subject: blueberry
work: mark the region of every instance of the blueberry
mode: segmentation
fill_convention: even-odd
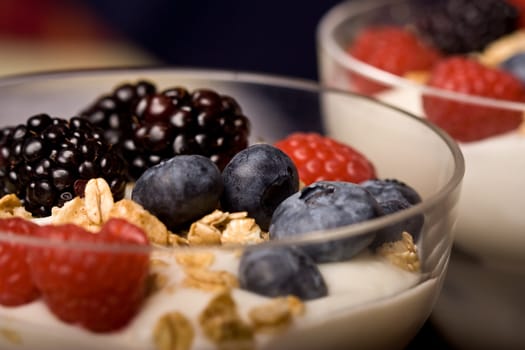
[[[391,214],[408,208],[415,204],[421,202],[421,197],[413,188],[398,180],[392,179],[372,179],[360,184],[371,193],[381,206],[385,215]],[[388,230],[385,230],[383,235],[378,235],[371,246],[373,249],[385,242],[391,242],[401,239],[403,231],[409,232],[413,237],[415,242],[420,234],[424,221],[424,216],[421,214],[409,218],[402,222],[396,224]]]
[[[270,239],[282,239],[300,236],[313,231],[330,229],[361,222],[382,216],[383,212],[377,202],[370,193],[360,186],[349,182],[333,181],[319,181],[310,185],[283,201],[274,212],[269,231]],[[302,248],[317,262],[326,262],[348,260],[368,246],[374,239],[376,232],[318,243],[305,244]]]
[[[223,187],[221,175],[219,169],[209,158],[198,155],[179,155],[148,169],[137,179],[132,194],[132,199],[159,218],[169,229],[173,231],[190,222],[207,214],[217,208]]]
[[[327,295],[328,293],[324,279],[314,261],[299,248],[291,246],[279,246],[275,247],[261,247],[245,250],[241,258],[239,268],[239,279],[240,287],[244,289],[264,296],[273,297],[292,295],[304,300],[309,300],[319,298]]]
[[[224,190],[220,200],[222,209],[229,212],[244,211],[248,212],[249,216],[255,219],[258,225],[264,230],[268,229],[275,208],[286,198],[298,191],[299,181],[297,170],[293,162],[284,152],[269,144],[255,144],[237,153],[227,165],[223,171]]]
[[[524,84],[525,84],[525,52],[521,52],[510,57],[500,63],[500,68],[512,74]]]
[[[421,202],[421,198],[417,191],[403,182],[395,179],[373,179],[362,182],[361,186],[365,187],[374,197],[379,203],[389,200],[406,200],[409,204],[413,205]]]

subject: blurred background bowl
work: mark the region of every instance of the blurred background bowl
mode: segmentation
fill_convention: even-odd
[[[433,321],[451,343],[459,348],[472,349],[501,347],[511,349],[525,347],[525,334],[521,325],[525,322],[525,304],[522,296],[525,292],[525,217],[520,209],[523,195],[521,189],[525,183],[522,175],[525,170],[525,136],[520,128],[505,133],[470,142],[457,140],[465,158],[466,171],[459,204],[459,219],[454,231],[455,242],[446,282],[432,317]],[[323,85],[348,91],[363,93],[424,118],[428,117],[423,102],[425,98],[435,98],[461,105],[466,113],[482,107],[493,115],[513,113],[518,115],[525,111],[525,103],[505,101],[463,94],[430,87],[425,84],[425,72],[419,72],[419,77],[399,76],[377,68],[350,55],[348,49],[363,29],[380,26],[390,26],[413,29],[415,22],[444,1],[389,0],[385,1],[352,1],[344,2],[328,11],[320,22],[317,32],[319,73]],[[514,40],[513,47],[507,46],[497,54],[511,55],[525,45]],[[490,46],[483,52],[474,53],[471,57],[486,57]]]

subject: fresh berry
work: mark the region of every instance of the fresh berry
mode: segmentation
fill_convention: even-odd
[[[57,317],[65,322],[78,325],[95,332],[107,332],[119,329],[126,325],[138,311],[145,296],[146,280],[149,270],[148,239],[142,230],[122,219],[109,219],[96,235],[72,224],[40,226],[36,231],[37,236],[45,237],[51,244],[31,248],[28,258],[34,282],[41,292],[44,301],[48,307]]]
[[[522,84],[525,85],[525,52],[520,52],[506,59],[500,63],[500,68],[508,72],[521,81]]]
[[[415,26],[418,33],[445,54],[460,54],[481,51],[489,44],[499,38],[516,30],[517,28],[518,13],[517,9],[506,1],[498,0],[448,0],[444,1],[438,1],[416,21]]]
[[[439,97],[435,95],[423,95],[423,108],[428,119],[446,131],[456,140],[464,142],[474,141],[500,134],[516,129],[522,122],[523,111],[506,108],[500,108],[467,102],[445,97]],[[430,74],[428,85],[432,87],[448,90],[462,94],[474,95],[487,98],[517,102],[525,102],[525,89],[519,80],[507,72],[498,69],[487,67],[471,59],[457,56],[441,61]]]
[[[525,0],[504,0],[514,6],[518,12],[518,27],[521,28],[525,28]]]
[[[102,97],[81,114],[84,117],[107,129],[105,136],[117,146],[128,163],[130,177],[135,180],[148,168],[176,155],[191,154],[199,154],[210,158],[221,170],[237,152],[247,147],[250,128],[250,124],[236,100],[231,97],[209,89],[197,89],[191,92],[183,87],[172,87],[158,93],[154,84],[142,81],[134,85],[128,84],[117,86],[111,94]]]
[[[415,189],[403,182],[395,179],[371,179],[360,184],[369,191],[379,203],[395,200],[405,201],[412,205],[419,203],[422,201],[421,197]]]
[[[104,138],[111,144],[117,147],[127,142],[132,138],[134,119],[134,113],[136,106],[142,97],[156,93],[157,89],[150,81],[141,80],[134,83],[123,83],[116,87],[111,93],[100,97],[87,108],[79,113],[82,117],[87,119],[94,125],[104,130]]]
[[[326,137],[316,133],[294,133],[275,143],[275,146],[282,150],[292,159],[298,170],[300,180],[306,185],[322,180],[329,181],[345,181],[357,183],[376,177],[374,165],[363,154],[348,145],[339,142],[329,137]]]
[[[421,202],[421,198],[415,189],[400,181],[393,179],[372,179],[360,184],[373,195],[381,207],[385,215],[391,214],[402,210],[407,209],[413,205]],[[371,246],[378,246],[385,242],[392,242],[401,239],[403,231],[410,233],[415,241],[418,239],[424,222],[424,216],[419,214],[395,225],[397,227],[392,227],[387,231],[389,235],[376,235],[376,239]]]
[[[314,261],[297,247],[289,246],[278,246],[274,247],[265,247],[245,250],[240,260],[238,276],[240,287],[251,292],[269,297],[273,297],[293,295],[303,300],[310,300],[326,296],[328,292],[324,279]]]
[[[246,211],[250,217],[254,218],[263,231],[268,229],[274,210],[284,199],[297,192],[299,188],[299,178],[296,167],[290,158],[278,148],[268,144],[254,144],[233,157],[223,171],[224,191],[221,197],[221,206],[223,210],[232,212],[241,211]]]
[[[31,116],[25,124],[3,129],[0,135],[0,195],[14,193],[22,200],[24,207],[36,217],[46,216],[50,215],[52,206],[60,206],[77,195],[83,195],[83,193],[77,193],[74,188],[83,189],[82,185],[92,178],[101,177],[107,181],[115,198],[119,199],[123,197],[126,183],[125,163],[103,139],[101,130],[82,118],[75,117],[68,120],[53,118],[45,114]]]
[[[39,292],[33,282],[27,262],[27,254],[28,246],[20,243],[9,242],[9,235],[31,236],[37,225],[27,220],[20,218],[7,218],[5,219],[0,219],[0,230],[3,236],[0,242],[0,304],[6,306],[17,306],[25,304],[34,300],[39,296]]]
[[[440,56],[439,52],[431,47],[423,43],[416,35],[404,28],[393,26],[373,26],[368,27],[358,34],[347,50],[349,54],[359,60],[377,68],[396,75],[401,76],[411,71],[422,71],[430,69],[438,60]],[[365,94],[372,94],[387,88],[383,85],[378,83],[355,72],[351,75],[352,83],[355,87],[356,91]]]
[[[179,155],[146,170],[136,182],[132,194],[132,199],[161,220],[170,230],[175,231],[183,225],[203,216],[217,208],[223,188],[221,173],[217,167],[209,158],[199,155]]]
[[[303,188],[302,190],[283,201],[274,212],[269,230],[270,240],[276,240],[302,236],[310,232],[331,229],[362,222],[379,217],[384,214],[378,203],[370,193],[359,185],[348,182],[320,181]],[[306,244],[301,248],[317,262],[329,262],[347,260],[351,258],[368,246],[375,239],[376,232],[334,240]]]

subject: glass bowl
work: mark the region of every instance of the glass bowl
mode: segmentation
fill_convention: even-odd
[[[459,203],[459,217],[454,232],[454,245],[445,284],[431,319],[452,343],[461,348],[524,348],[525,336],[520,325],[525,321],[522,311],[525,307],[522,296],[525,292],[525,219],[518,205],[522,197],[523,174],[525,166],[522,155],[525,150],[525,135],[520,127],[511,131],[473,141],[457,140],[465,159],[466,170]],[[431,7],[439,3],[430,1],[389,0],[383,1],[356,1],[344,2],[333,8],[323,16],[318,26],[317,36],[320,79],[324,85],[353,92],[360,92],[427,119],[424,99],[438,99],[463,106],[465,115],[483,108],[489,115],[501,115],[507,113],[521,114],[525,109],[525,104],[457,93],[431,87],[408,75],[401,77],[372,66],[348,54],[348,48],[361,30],[373,26],[384,25],[408,28],[425,12],[431,11]],[[485,57],[492,50],[490,45],[479,57]]]
[[[210,88],[235,98],[251,121],[251,143],[263,142],[272,143],[296,131],[321,133],[350,144],[364,153],[375,166],[378,177],[402,180],[418,191],[422,198],[421,202],[405,210],[364,222],[328,230],[313,232],[296,239],[272,240],[257,244],[187,245],[183,244],[167,246],[97,243],[51,240],[37,236],[24,236],[1,233],[2,245],[26,247],[30,257],[34,251],[58,250],[64,254],[86,255],[103,254],[107,259],[129,256],[149,257],[150,291],[129,323],[121,328],[107,332],[88,330],[77,323],[59,320],[48,306],[48,297],[15,307],[0,306],[0,348],[5,349],[175,349],[253,348],[262,349],[345,349],[351,346],[370,349],[403,348],[418,331],[430,314],[442,285],[452,244],[452,227],[456,219],[456,206],[464,169],[462,155],[455,143],[445,134],[420,118],[363,96],[322,88],[313,82],[237,72],[161,68],[58,72],[5,78],[0,81],[1,122],[3,126],[21,123],[30,116],[43,112],[64,118],[77,115],[84,106],[121,83],[148,79],[161,88],[184,86],[189,89]],[[288,296],[268,297],[240,288],[237,283],[239,260],[244,251],[274,250],[292,245],[300,247],[368,235],[421,214],[424,219],[423,229],[415,242],[420,268],[409,271],[392,263],[388,256],[366,249],[350,260],[316,264],[329,292],[326,296],[308,300]],[[108,299],[118,289],[112,278],[106,289]],[[415,256],[402,248],[397,260]],[[77,305],[81,301],[69,300],[67,305]],[[29,257],[30,271],[35,259]]]

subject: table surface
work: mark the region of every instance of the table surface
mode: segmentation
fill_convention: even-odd
[[[106,67],[119,67],[144,66],[158,64],[158,61],[143,51],[128,43],[121,41],[40,41],[7,39],[0,37],[0,76],[43,71]]]

